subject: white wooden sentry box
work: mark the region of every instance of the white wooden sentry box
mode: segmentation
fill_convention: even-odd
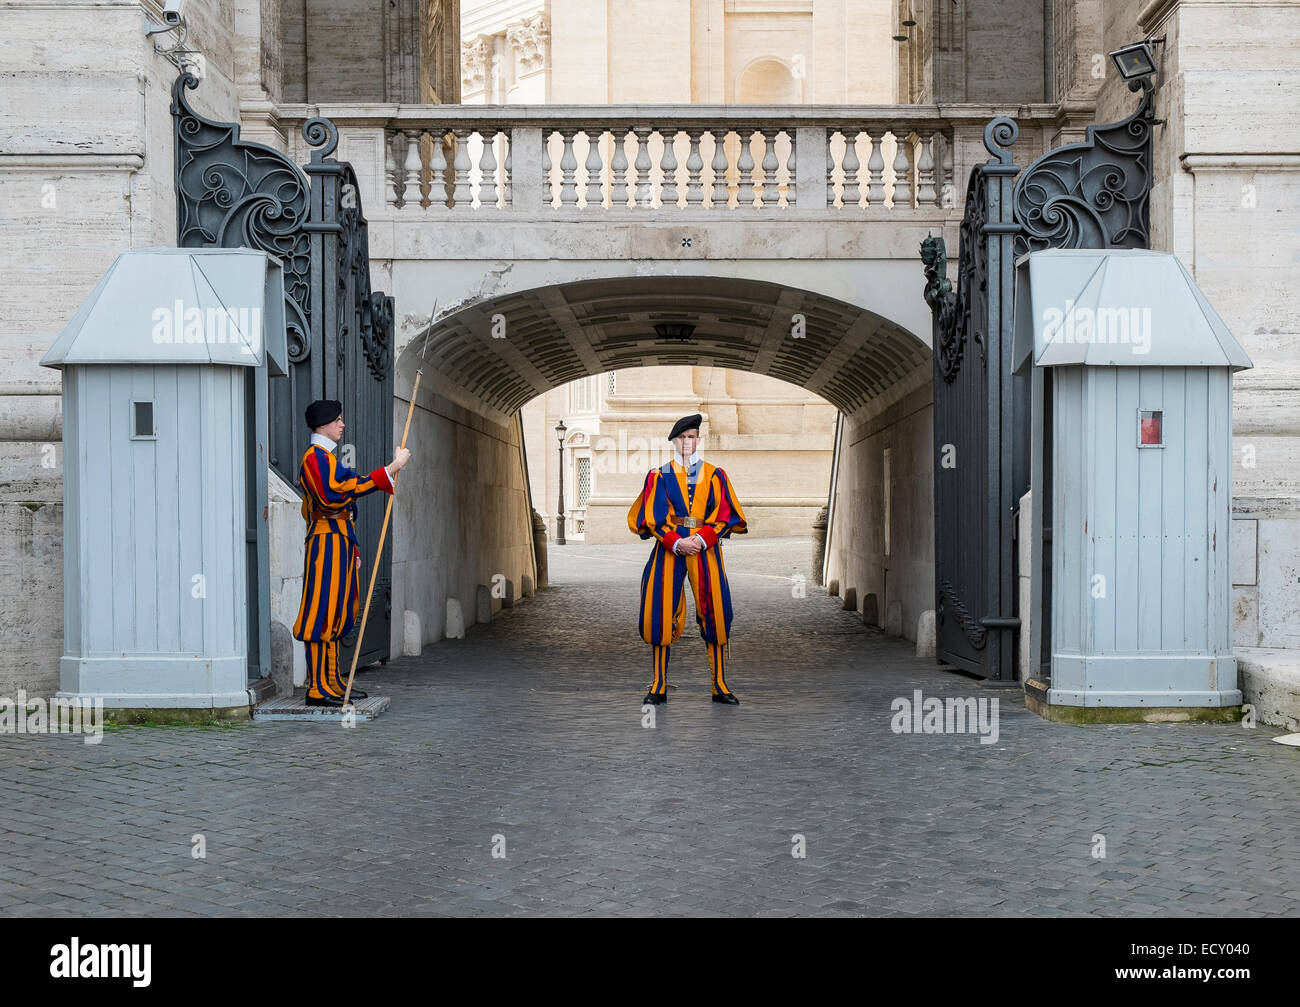
[[[1031,654],[1041,654],[1042,632],[1050,633],[1050,705],[1128,707],[1220,707],[1240,705],[1230,606],[1230,561],[1232,372],[1253,365],[1175,255],[1145,250],[1047,250],[1023,256],[1016,265],[1014,369],[1020,374],[1033,366],[1033,527],[1050,537],[1050,604],[1035,605]]]
[[[261,524],[266,502],[267,376],[287,373],[283,270],[278,260],[253,249],[156,249],[128,251],[117,258],[40,362],[63,371],[65,653],[61,661],[60,696],[102,698],[106,707],[220,709],[249,706],[249,663],[269,664],[269,614],[265,593],[266,535]]]

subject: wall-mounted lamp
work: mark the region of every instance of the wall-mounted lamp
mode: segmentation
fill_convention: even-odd
[[[1157,69],[1154,58],[1153,45],[1164,43],[1164,38],[1145,40],[1141,42],[1125,46],[1108,54],[1123,80],[1130,82],[1140,82],[1156,73]]]
[[[689,341],[695,328],[693,324],[681,322],[667,322],[654,324],[654,329],[661,339],[684,342]]]

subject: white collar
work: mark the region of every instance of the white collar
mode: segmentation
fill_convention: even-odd
[[[684,459],[680,453],[674,451],[673,460],[688,472],[694,469],[699,462],[699,452],[697,448],[689,458]]]
[[[322,434],[313,432],[311,436],[310,442],[313,446],[318,445],[331,452],[336,448],[337,442]]]

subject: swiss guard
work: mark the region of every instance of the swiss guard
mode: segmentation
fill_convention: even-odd
[[[735,706],[740,702],[726,685],[725,670],[732,606],[721,550],[721,539],[747,531],[747,523],[726,472],[698,458],[700,413],[678,419],[669,436],[676,457],[648,473],[642,491],[632,505],[628,517],[629,529],[644,539],[657,539],[641,578],[639,632],[652,649],[653,681],[642,703],[665,704],[670,645],[678,640],[685,626],[686,607],[683,581],[688,578],[695,601],[696,621],[707,648],[712,681],[712,701]]]
[[[359,613],[360,597],[359,584],[360,550],[355,531],[356,500],[375,491],[394,493],[393,476],[409,461],[410,451],[399,446],[392,463],[363,476],[341,464],[332,454],[343,434],[342,403],[336,400],[317,400],[306,407],[306,425],[312,429],[311,442],[302,459],[298,483],[303,494],[302,515],[307,524],[303,594],[292,636],[305,642],[308,672],[307,706],[342,707],[346,688],[338,670],[338,641],[349,634]],[[364,699],[367,695],[353,687],[351,698]]]

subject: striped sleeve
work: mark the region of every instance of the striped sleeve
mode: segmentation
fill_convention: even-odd
[[[629,530],[643,539],[653,536],[671,550],[681,536],[668,524],[669,508],[667,496],[659,469],[648,472],[642,491],[633,502],[628,515]]]
[[[747,532],[747,522],[730,480],[723,469],[716,468],[710,481],[708,507],[703,527],[698,532],[710,548],[716,544],[718,540],[734,534],[743,534]]]
[[[365,477],[339,463],[333,454],[316,446],[304,459],[300,481],[305,491],[312,496],[322,509],[330,510],[342,508],[357,499],[377,491],[393,493],[393,485],[385,469],[381,467]]]

